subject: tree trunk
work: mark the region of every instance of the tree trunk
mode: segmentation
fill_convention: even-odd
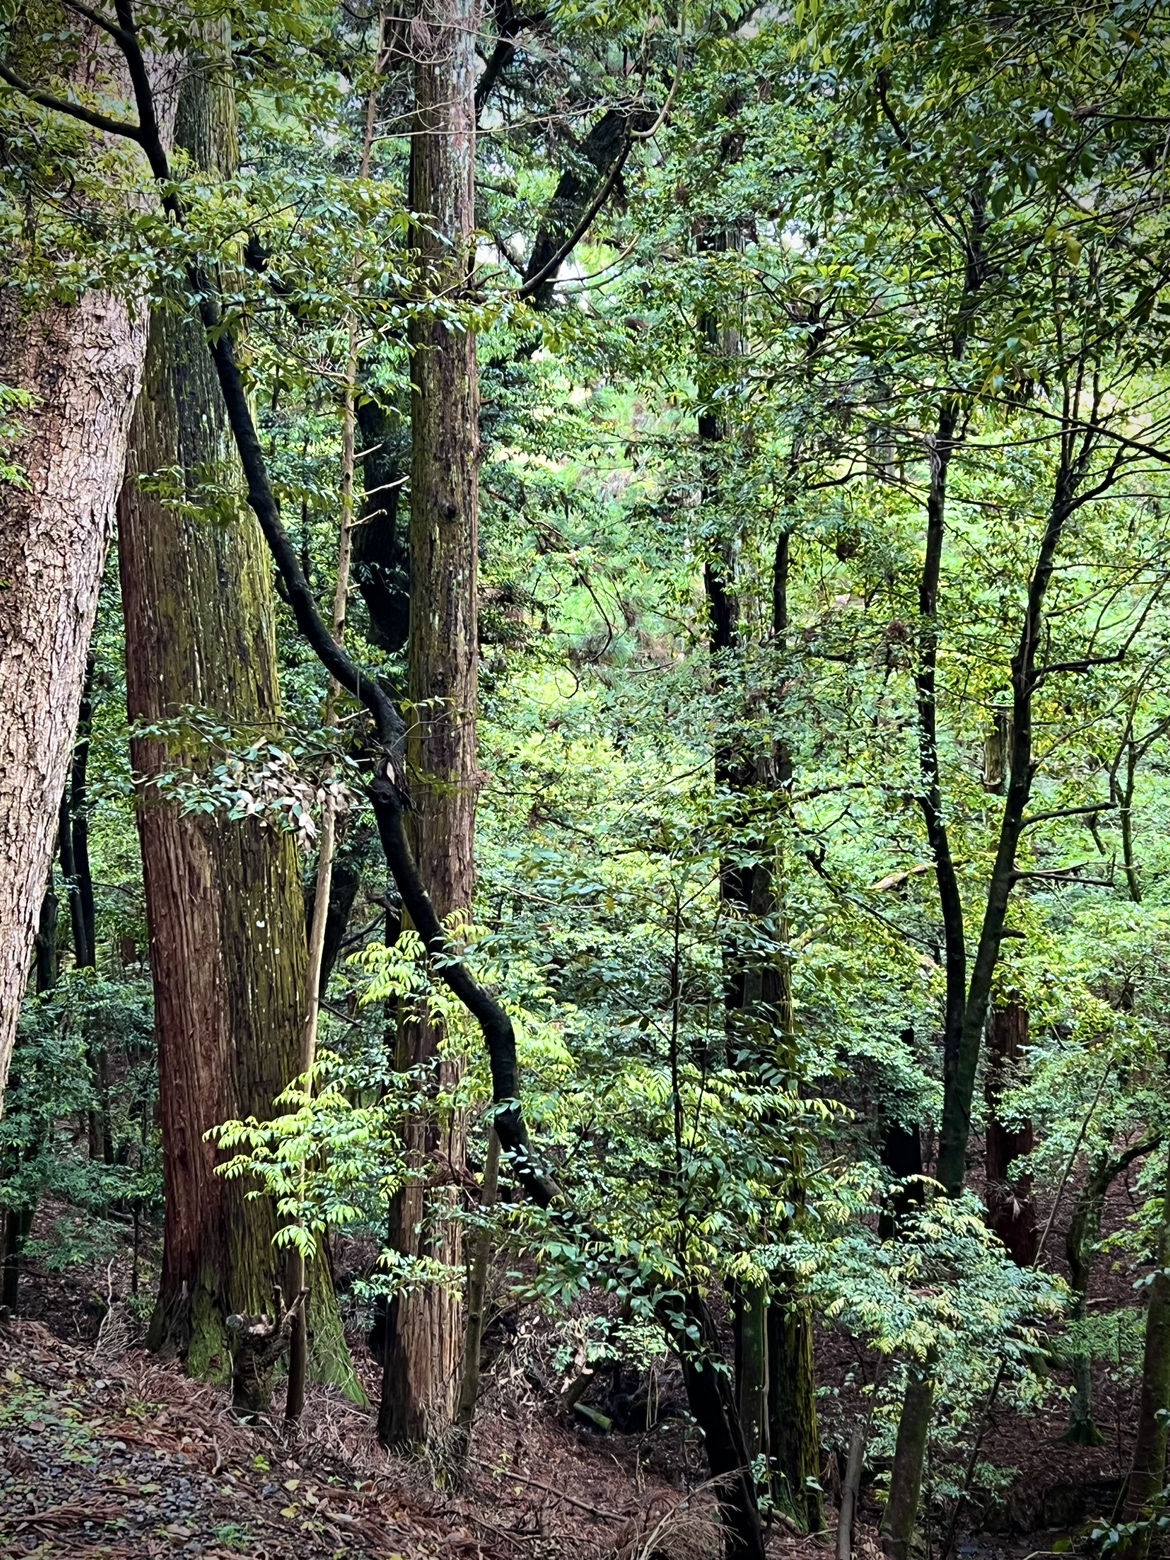
[[[476,759],[478,480],[478,379],[475,336],[424,316],[412,325],[409,701],[412,711],[406,756],[414,806],[411,818],[415,859],[438,916],[470,909],[474,875],[474,826],[479,773]],[[411,209],[419,215],[412,241],[428,287],[458,298],[473,258],[476,40],[479,0],[424,0],[414,25],[416,114],[411,156]],[[430,1284],[402,1295],[389,1311],[379,1435],[387,1446],[418,1442],[450,1425],[462,1338],[459,1303],[447,1288]],[[400,1252],[435,1256],[455,1267],[461,1262],[460,1226],[445,1216],[454,1188],[427,1193],[417,1177],[398,1194],[392,1216],[392,1240]],[[417,1166],[435,1159],[459,1175],[465,1156],[464,1124],[416,1114],[403,1123],[408,1160]],[[458,1063],[440,1056],[440,1028],[425,1017],[412,1017],[400,1027],[398,1065],[428,1070],[434,1086],[446,1091],[458,1080]]]
[[[37,402],[19,417],[23,430],[13,446],[12,459],[24,471],[26,483],[0,487],[0,706],[0,856],[6,867],[0,878],[0,1104],[3,1094],[72,750],[101,578],[123,471],[129,422],[140,384],[147,333],[146,311],[138,300],[103,290],[87,293],[75,304],[49,306],[30,315],[23,312],[20,288],[0,288],[0,383],[31,393]],[[79,50],[74,83],[85,91],[101,89],[128,96],[119,52],[106,34],[87,24]]]
[[[1013,1161],[1033,1151],[1033,1129],[1030,1119],[1018,1128],[1008,1129],[998,1115],[1003,1093],[1010,1082],[1011,1070],[1023,1061],[1028,1041],[1029,1021],[1027,1009],[1016,1001],[993,1010],[987,1036],[988,1050],[985,1093],[989,1113],[985,1149],[986,1195],[989,1225],[999,1235],[1016,1265],[1029,1268],[1036,1259],[1037,1232],[1030,1176],[1012,1174]]]
[[[764,1448],[767,1426],[768,1353],[766,1292],[759,1285],[741,1284],[736,1286],[732,1298],[734,1330],[736,1403],[746,1452],[750,1462],[754,1462]]]
[[[219,814],[182,816],[178,805],[146,787],[138,807],[155,991],[166,1208],[163,1273],[149,1343],[181,1352],[192,1374],[228,1377],[232,1351],[227,1316],[264,1314],[280,1273],[272,1244],[276,1214],[268,1198],[247,1199],[247,1185],[215,1174],[217,1153],[203,1133],[228,1117],[271,1116],[274,1100],[297,1071],[306,967],[304,913],[296,846],[291,836],[257,818],[231,822]],[[151,321],[145,388],[135,410],[127,475],[119,508],[119,551],[125,619],[128,704],[131,721],[157,723],[195,704],[224,724],[276,736],[280,718],[272,591],[260,532],[241,498],[224,524],[225,495],[240,494],[239,469],[228,457],[221,400],[199,323],[161,310]],[[201,166],[227,175],[235,166],[234,101],[219,42],[211,39],[200,67],[186,72],[176,136]],[[312,1309],[319,1368],[330,1379],[350,1382],[349,1363],[327,1272],[317,1262]],[[178,754],[161,741],[138,738],[131,745],[136,772],[149,779],[182,764],[205,769],[206,755],[177,738]],[[265,1384],[235,1405],[246,1414],[266,1412]],[[182,471],[183,493],[163,496],[157,475]]]
[[[1161,1514],[1161,1497],[1166,1481],[1167,1421],[1170,1416],[1170,1276],[1166,1273],[1170,1262],[1170,1168],[1169,1164],[1156,1246],[1153,1278],[1150,1284],[1135,1449],[1124,1501],[1123,1522],[1143,1524],[1139,1529],[1117,1546],[1118,1560],[1143,1560],[1149,1551],[1152,1533],[1146,1519]]]
[[[1073,1348],[1071,1366],[1074,1394],[1072,1415],[1063,1439],[1073,1444],[1096,1446],[1104,1444],[1104,1438],[1092,1420],[1092,1399],[1091,1352],[1086,1339],[1077,1335],[1077,1328],[1083,1326],[1087,1313],[1087,1300],[1093,1265],[1099,1244],[1101,1223],[1106,1195],[1114,1180],[1135,1161],[1157,1147],[1159,1139],[1146,1139],[1115,1156],[1103,1150],[1098,1156],[1077,1196],[1065,1238],[1065,1247],[1072,1298]]]
[[[912,1367],[900,1416],[888,1499],[881,1525],[882,1548],[890,1560],[909,1560],[920,1500],[933,1399],[933,1375],[931,1363],[927,1362],[922,1368]]]
[[[740,1427],[732,1381],[719,1349],[717,1330],[705,1301],[694,1293],[688,1298],[686,1320],[698,1334],[697,1344],[679,1327],[675,1344],[681,1363],[688,1405],[704,1436],[706,1454],[718,1499],[726,1560],[763,1560],[764,1546],[754,1482]]]
[[[461,1480],[465,1471],[478,1395],[492,1230],[486,1218],[497,1203],[500,1144],[493,1125],[490,1129],[480,1197],[480,1211],[485,1221],[474,1233],[470,1241],[466,1326],[462,1369],[455,1419],[457,1433],[453,1459],[457,1475]]]

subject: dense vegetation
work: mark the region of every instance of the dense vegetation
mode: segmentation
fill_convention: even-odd
[[[1170,1390],[1170,1180],[1168,1176],[1170,453],[1170,15],[1147,0],[911,0],[671,7],[422,0],[412,17],[379,3],[3,4],[0,648],[5,884],[0,892],[0,1055],[15,1039],[0,1131],[5,1305],[23,1309],[28,1261],[85,1262],[133,1243],[133,1285],[150,1345],[233,1387],[238,1412],[263,1419],[288,1371],[287,1433],[295,1436],[308,1374],[358,1395],[328,1256],[345,1239],[377,1253],[343,1300],[385,1365],[378,1430],[458,1480],[468,1450],[487,1304],[531,1309],[579,1344],[570,1409],[603,1364],[673,1355],[709,1460],[728,1557],[762,1556],[768,1527],[825,1528],[825,1454],[848,1449],[843,1542],[863,1465],[878,1475],[886,1553],[906,1560],[926,1512],[943,1560],[996,1474],[979,1456],[989,1417],[1065,1406],[1070,1444],[1098,1445],[1093,1368],[1110,1348],[1138,1382],[1131,1465],[1092,1540],[1141,1560],[1163,1531]],[[1128,1294],[1106,1314],[1088,1300],[1105,1249]],[[817,1365],[824,1339],[856,1361],[846,1384]]]

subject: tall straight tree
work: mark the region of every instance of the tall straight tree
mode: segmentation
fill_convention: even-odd
[[[166,1206],[164,1267],[150,1341],[182,1352],[192,1373],[223,1373],[230,1357],[227,1316],[264,1312],[280,1274],[272,1243],[276,1215],[269,1199],[247,1199],[245,1185],[216,1175],[216,1150],[203,1139],[207,1129],[229,1118],[271,1115],[274,1099],[297,1073],[307,964],[302,887],[295,840],[260,819],[228,821],[221,815],[187,815],[147,783],[142,792],[139,814],[156,1003]],[[133,722],[165,722],[193,704],[250,735],[278,730],[280,717],[272,591],[260,529],[245,505],[214,370],[199,320],[161,309],[152,319],[144,388],[134,415],[127,475],[119,507],[119,551],[125,619],[128,704]],[[180,97],[176,137],[195,165],[228,178],[237,161],[234,99],[223,38],[209,31],[190,57]],[[325,1375],[347,1380],[348,1361],[330,1285],[316,1262],[312,1322]],[[148,782],[181,761],[197,769],[207,761],[195,744],[138,738],[132,743],[135,768]],[[250,1414],[266,1410],[269,1380],[237,1381],[237,1408]],[[182,474],[182,492],[169,492],[174,471]]]
[[[470,908],[474,879],[474,827],[478,782],[475,725],[478,650],[477,598],[479,402],[476,345],[472,332],[425,313],[411,327],[412,380],[411,419],[409,697],[412,711],[406,756],[413,798],[412,841],[418,868],[440,918]],[[411,29],[416,99],[410,167],[410,206],[417,217],[412,238],[424,286],[435,296],[459,297],[474,259],[476,46],[480,14],[478,0],[422,0]],[[449,1290],[431,1284],[402,1295],[389,1312],[379,1435],[389,1446],[421,1440],[430,1426],[450,1423],[462,1340],[459,1305]],[[459,1263],[461,1246],[458,1226],[442,1216],[449,1194],[441,1189],[427,1199],[422,1176],[411,1180],[396,1200],[390,1236],[399,1251]],[[409,1157],[416,1167],[435,1157],[456,1172],[466,1156],[462,1121],[415,1117],[403,1124]],[[444,1090],[457,1080],[457,1063],[441,1057],[441,1030],[427,1019],[410,1019],[399,1031],[399,1066],[428,1068],[433,1085]]]
[[[0,1104],[11,1058],[16,1022],[32,959],[35,932],[57,831],[58,811],[70,766],[98,594],[124,463],[130,414],[140,385],[146,342],[146,311],[123,291],[89,290],[74,301],[30,309],[27,295],[17,281],[22,257],[9,255],[6,267],[9,285],[0,286],[0,384],[31,396],[8,457],[22,475],[0,485],[0,703],[0,855],[6,866],[0,878]],[[130,96],[124,61],[106,34],[88,22],[74,39],[60,31],[64,10],[55,10],[55,36],[64,42],[62,91],[77,89],[91,101],[120,103]],[[6,38],[4,80],[23,63],[22,39],[42,32],[35,4]],[[80,170],[91,156],[109,155],[100,112],[88,114],[95,144],[73,148]],[[169,141],[169,95],[158,93],[161,140]],[[43,76],[53,72],[40,42],[33,63]]]

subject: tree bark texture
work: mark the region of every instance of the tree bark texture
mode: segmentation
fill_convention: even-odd
[[[474,878],[474,825],[479,778],[475,730],[478,658],[477,601],[479,398],[475,335],[425,316],[412,324],[409,699],[412,713],[407,741],[407,766],[413,801],[411,821],[415,859],[439,917],[470,909]],[[411,157],[411,208],[420,218],[414,227],[413,247],[429,290],[459,296],[471,265],[474,239],[475,82],[479,0],[424,0],[411,27],[416,66],[416,110]],[[387,1446],[419,1442],[451,1425],[463,1338],[459,1303],[447,1288],[430,1284],[402,1295],[389,1312],[379,1435]],[[427,1193],[422,1177],[411,1180],[396,1199],[391,1222],[391,1241],[404,1253],[435,1256],[455,1267],[461,1262],[460,1226],[442,1215],[455,1193],[451,1186]],[[459,1171],[465,1159],[465,1126],[459,1119],[440,1122],[424,1112],[403,1123],[408,1160],[417,1167],[436,1160]],[[412,1017],[400,1027],[398,1065],[428,1069],[434,1085],[445,1091],[458,1081],[458,1063],[441,1055],[441,1030],[425,1018]]]
[[[19,287],[0,288],[0,382],[34,395],[36,403],[24,414],[11,457],[24,473],[23,483],[0,486],[0,703],[0,856],[6,867],[0,878],[0,1104],[3,1093],[67,776],[101,579],[123,472],[129,423],[141,380],[147,333],[145,301],[102,290],[85,294],[75,303],[26,312]],[[104,33],[86,25],[73,81],[84,90],[125,100],[129,95],[118,50]]]
[[[1023,1061],[1028,1042],[1029,1024],[1028,1010],[1016,1001],[993,1009],[987,1036],[986,1097],[989,1112],[985,1148],[986,1194],[989,1226],[999,1235],[1016,1265],[1029,1268],[1036,1259],[1037,1232],[1030,1176],[1013,1173],[1013,1162],[1032,1151],[1035,1139],[1030,1119],[1015,1129],[1004,1126],[1000,1114],[1001,1101],[1013,1073]]]
[[[229,1375],[231,1347],[226,1317],[264,1313],[280,1274],[274,1249],[275,1213],[268,1198],[246,1200],[247,1184],[216,1175],[217,1152],[203,1133],[231,1116],[271,1117],[274,1100],[298,1070],[307,952],[299,865],[294,838],[260,819],[188,814],[147,785],[140,793],[139,813],[156,1007],[166,1208],[163,1274],[149,1341],[182,1352],[193,1374]],[[157,723],[195,705],[226,725],[276,736],[280,718],[272,591],[260,530],[243,504],[236,461],[229,459],[221,399],[199,321],[159,310],[151,324],[144,389],[133,418],[130,455],[119,510],[119,552],[125,620],[128,704],[131,721]],[[235,118],[230,81],[206,59],[186,75],[176,136],[202,166],[227,175],[235,166]],[[328,1379],[350,1383],[351,1372],[327,1272],[316,1262],[312,1312],[318,1370]],[[146,781],[178,766],[207,767],[199,748],[137,738],[131,743],[135,769]],[[263,1412],[266,1402],[236,1404],[247,1413]],[[169,492],[175,471],[182,474],[182,493]]]

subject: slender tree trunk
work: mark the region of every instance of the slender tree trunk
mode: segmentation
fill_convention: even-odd
[[[73,305],[52,305],[29,315],[19,287],[0,288],[0,383],[32,393],[37,402],[19,418],[23,428],[11,456],[25,474],[24,484],[0,486],[0,706],[0,856],[6,867],[0,878],[0,1104],[3,1094],[73,744],[100,582],[123,470],[130,417],[141,379],[148,323],[142,301],[109,292],[89,292]],[[87,23],[82,35],[75,80],[82,89],[128,95],[120,54],[106,34]]]
[[[89,749],[92,721],[92,691],[94,672],[94,658],[92,647],[87,657],[85,677],[70,773],[62,799],[58,833],[62,870],[69,904],[75,968],[96,968],[96,921],[88,840],[88,804],[87,789]],[[110,1122],[108,1047],[104,1036],[88,1042],[85,1056],[93,1078],[95,1099],[88,1113],[89,1158],[93,1161],[115,1162]]]
[[[921,1180],[924,1170],[921,1130],[917,1122],[909,1127],[892,1112],[885,1121],[881,1151],[882,1164],[894,1179],[896,1184],[883,1204],[879,1220],[879,1239],[886,1241],[896,1237],[902,1220],[914,1209],[922,1207],[925,1199],[925,1189]],[[908,1048],[913,1044],[914,1032],[912,1027],[902,1031],[901,1039]]]
[[[835,1550],[836,1560],[851,1560],[853,1545],[853,1528],[864,1465],[866,1442],[866,1429],[860,1425],[852,1433],[840,1503]]]
[[[477,605],[479,395],[475,336],[424,316],[412,325],[409,701],[412,711],[406,758],[414,805],[411,821],[415,859],[439,917],[470,910],[474,878],[474,824],[479,777],[475,733],[478,656]],[[472,263],[474,235],[475,82],[479,0],[423,0],[414,25],[416,112],[411,154],[411,209],[419,215],[412,240],[429,287],[458,298]],[[379,1435],[387,1446],[418,1442],[451,1424],[462,1335],[459,1303],[445,1286],[428,1285],[404,1294],[389,1311]],[[455,1267],[462,1261],[459,1225],[443,1215],[454,1197],[450,1187],[427,1194],[416,1177],[399,1194],[392,1214],[392,1239],[399,1252],[435,1256]],[[438,1161],[459,1177],[465,1157],[464,1122],[417,1115],[403,1124],[409,1162]],[[441,1032],[427,1017],[415,1017],[401,1025],[397,1060],[403,1068],[423,1067],[444,1093],[457,1081],[459,1064],[440,1055]]]
[[[462,1477],[467,1461],[478,1394],[492,1232],[490,1224],[485,1222],[470,1239],[467,1316],[461,1377],[455,1420],[457,1435],[453,1461],[458,1476]],[[493,1125],[490,1131],[480,1198],[480,1215],[488,1215],[497,1203],[500,1144]]]
[[[905,1393],[899,1423],[888,1499],[881,1525],[882,1548],[890,1560],[909,1560],[918,1515],[933,1399],[933,1370],[929,1361],[923,1368],[912,1367]]]
[[[988,1112],[985,1158],[988,1222],[1002,1240],[1016,1265],[1029,1268],[1036,1259],[1037,1232],[1030,1177],[1012,1173],[1015,1160],[1033,1151],[1033,1128],[1030,1120],[1017,1128],[1006,1128],[999,1115],[1002,1097],[1010,1079],[1010,1070],[1022,1063],[1028,1042],[1029,1022],[1027,1009],[1016,1001],[993,1010],[988,1030],[988,1052],[985,1089]]]
[[[957,1043],[946,1064],[937,1176],[950,1195],[956,1195],[964,1184],[973,1097],[982,1042],[1011,894],[1017,879],[1016,860],[1035,773],[1032,736],[1033,700],[1037,685],[1037,651],[1043,628],[1043,607],[1064,529],[1077,508],[1076,493],[1084,477],[1092,447],[1087,440],[1076,456],[1065,455],[1056,475],[1050,510],[1029,583],[1019,640],[1012,661],[1012,755],[995,857],[987,888],[984,912]]]
[[[1123,1522],[1144,1524],[1118,1546],[1119,1560],[1144,1560],[1150,1549],[1152,1530],[1144,1519],[1161,1514],[1161,1495],[1166,1483],[1167,1422],[1170,1417],[1170,1277],[1167,1270],[1170,1265],[1170,1164],[1157,1239],[1153,1280],[1149,1286],[1142,1376],[1134,1454],[1123,1506]]]
[[[149,1342],[184,1354],[190,1372],[226,1377],[231,1365],[227,1316],[265,1313],[280,1273],[272,1243],[276,1216],[270,1199],[247,1199],[247,1186],[215,1174],[216,1150],[203,1139],[208,1128],[232,1116],[271,1116],[275,1098],[297,1071],[307,953],[299,866],[294,839],[261,820],[188,815],[148,786],[140,794],[139,812],[156,1007],[166,1211],[163,1274]],[[162,310],[152,319],[145,389],[135,409],[127,477],[119,508],[119,550],[126,629],[128,706],[132,722],[163,722],[195,703],[224,723],[277,735],[280,717],[271,587],[259,529],[241,501],[230,525],[222,521],[225,493],[241,490],[237,465],[226,455],[225,418],[199,322]],[[220,40],[209,36],[206,55],[185,75],[177,138],[202,167],[228,175],[235,166],[235,105]],[[311,1304],[319,1367],[328,1378],[349,1382],[349,1363],[327,1273],[322,1270]],[[207,757],[178,739],[178,754],[161,741],[138,738],[131,743],[135,769],[148,780],[184,762],[199,770]],[[270,1375],[237,1396],[237,1409],[248,1414],[266,1412]],[[186,491],[164,498],[159,483],[139,480],[178,469]]]

